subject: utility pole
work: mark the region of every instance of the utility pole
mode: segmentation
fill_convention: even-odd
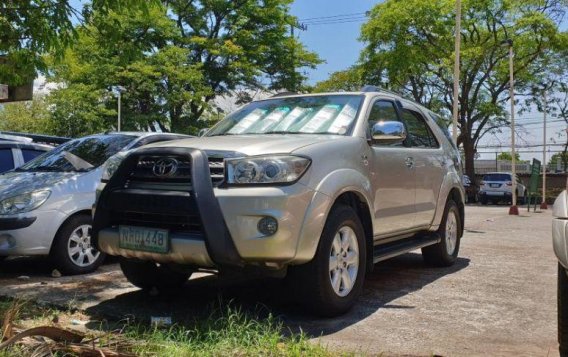
[[[513,39],[507,39],[502,42],[502,45],[507,45],[509,50],[509,88],[510,102],[511,110],[510,108],[511,124],[511,139],[512,171],[512,203],[509,212],[510,215],[518,215],[519,213],[517,205],[517,196],[516,191],[517,187],[516,176],[516,162],[515,139],[515,115],[514,92],[514,65],[513,60],[514,56],[513,49]]]
[[[120,132],[121,130],[121,94],[124,92],[126,92],[126,88],[122,86],[119,85],[112,87],[112,89],[117,92],[118,103],[118,107],[117,124],[117,131]]]
[[[542,193],[542,201],[540,207],[542,209],[547,209],[546,194],[546,167],[547,169],[546,160],[546,146],[547,134],[546,136],[547,128],[547,90],[545,87],[543,90],[543,99],[544,103],[543,118],[544,125],[543,130],[543,155],[542,168],[543,172]]]
[[[457,137],[458,117],[459,95],[460,66],[460,58],[461,36],[461,0],[456,0],[456,8],[455,31],[455,60],[454,64],[453,85],[453,96],[452,125],[453,129],[452,133],[452,137],[457,148]]]
[[[295,92],[297,91],[296,86],[296,59],[294,47],[294,44],[292,44],[292,49],[291,51],[293,71],[291,80],[292,80],[290,91]],[[297,22],[290,24],[290,35],[291,39],[295,39],[294,29],[297,28],[302,31],[307,31],[307,25]]]

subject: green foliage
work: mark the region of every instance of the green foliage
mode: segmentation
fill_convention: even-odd
[[[511,152],[502,152],[497,156],[497,160],[499,160],[512,161],[512,156]],[[516,162],[520,162],[520,155],[519,153],[515,153],[515,156]]]
[[[52,130],[51,116],[48,108],[48,104],[45,97],[38,97],[33,101],[12,103],[6,104],[0,107],[0,131],[8,131],[32,133],[56,134]]]
[[[508,95],[508,50],[500,43],[507,38],[513,38],[515,57],[514,66],[516,91],[521,92],[542,78],[542,74],[546,72],[551,58],[566,59],[562,55],[568,49],[567,34],[560,31],[558,25],[565,11],[559,0],[543,2],[539,0],[471,0],[462,2],[462,20],[461,73],[458,122],[460,133],[457,143],[464,146],[467,173],[473,177],[473,159],[476,143],[487,133],[496,131],[508,123],[507,109]],[[376,5],[371,11],[369,20],[362,28],[361,38],[366,44],[357,66],[361,68],[364,82],[399,91],[432,109],[440,112],[451,113],[453,98],[453,82],[455,7],[455,0],[424,1],[420,0],[387,0]],[[352,81],[353,77],[348,75],[347,80]]]
[[[353,66],[345,70],[332,73],[328,79],[317,83],[313,90],[316,92],[329,92],[345,90],[346,91],[358,91],[365,83],[363,76],[363,68],[359,66]]]
[[[43,71],[47,70],[46,64],[42,56],[47,53],[53,53],[57,59],[61,56],[66,48],[75,40],[76,32],[72,22],[72,17],[82,18],[81,11],[72,7],[69,0],[2,0],[0,4],[0,83],[14,85],[20,85],[35,79],[37,70]],[[145,8],[147,2],[135,0],[92,0],[92,7],[104,11],[129,7]]]
[[[53,59],[50,80],[64,84],[63,88],[56,90],[53,96],[65,97],[77,106],[66,106],[60,101],[61,106],[55,110],[59,120],[78,120],[84,117],[93,118],[98,122],[87,127],[87,131],[100,127],[107,128],[116,121],[116,98],[110,95],[111,86],[120,85],[127,89],[122,97],[124,129],[143,129],[155,121],[172,131],[196,134],[199,129],[210,125],[207,120],[212,115],[203,115],[211,112],[210,102],[215,96],[226,94],[236,89],[283,88],[301,85],[304,77],[296,72],[298,67],[313,66],[320,61],[316,55],[305,50],[301,44],[289,36],[287,31],[294,18],[288,14],[290,0],[255,1],[251,0],[231,1],[171,1],[149,6],[144,10],[123,8],[118,11],[92,12],[87,15],[88,25],[80,26],[76,43],[67,51],[60,62]],[[81,98],[86,98],[86,105],[80,105]]]
[[[556,153],[551,156],[548,163],[548,168],[553,171],[557,169],[558,165],[558,162],[561,162],[560,167],[565,171],[567,170],[568,166],[568,152],[562,152],[560,153]]]

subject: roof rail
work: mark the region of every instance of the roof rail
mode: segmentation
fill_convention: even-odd
[[[421,106],[425,106],[423,104],[411,98],[409,98],[397,92],[372,85],[364,85],[361,89],[362,92],[381,92],[390,94],[395,95],[401,98],[414,103]]]
[[[0,134],[4,134],[12,136],[16,136],[26,138],[32,139],[33,142],[50,144],[62,144],[72,139],[71,138],[46,135],[37,134],[33,134],[14,132],[2,131]]]
[[[300,93],[289,91],[285,91],[283,92],[277,93],[271,96],[270,98],[272,98],[284,96],[294,95],[298,95]]]
[[[403,97],[401,94],[391,90],[385,89],[384,88],[372,85],[365,85],[361,88],[361,92],[382,92],[391,94]]]

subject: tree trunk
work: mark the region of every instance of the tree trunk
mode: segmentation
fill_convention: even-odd
[[[474,184],[477,182],[475,174],[474,160],[475,152],[473,140],[468,136],[463,136],[463,141],[462,143],[464,151],[465,161],[465,172],[466,174]]]

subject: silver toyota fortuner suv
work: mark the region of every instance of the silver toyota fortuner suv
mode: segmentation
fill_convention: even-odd
[[[219,122],[202,137],[149,145],[126,154],[119,154],[107,162],[94,211],[93,238],[101,251],[119,257],[122,270],[130,282],[143,289],[170,289],[180,286],[198,269],[216,270],[220,273],[236,269],[286,277],[308,305],[320,315],[331,316],[346,312],[355,302],[361,291],[365,275],[373,269],[374,263],[420,248],[426,262],[438,266],[451,266],[457,258],[464,221],[464,189],[462,185],[459,152],[437,124],[439,117],[427,109],[394,93],[368,86],[357,92],[298,95],[279,95],[250,103]]]

